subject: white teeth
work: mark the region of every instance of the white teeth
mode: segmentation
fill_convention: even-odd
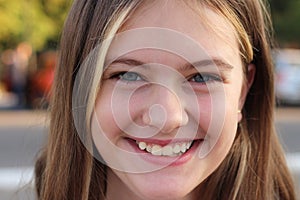
[[[146,150],[147,152],[151,153],[152,147],[153,146],[147,145]]]
[[[158,156],[162,154],[162,147],[158,145],[154,145],[152,148],[152,152],[151,150],[152,155],[158,155]]]
[[[187,148],[188,150],[191,146],[192,142],[188,142],[187,144]]]
[[[186,143],[183,143],[181,146],[181,152],[185,153],[187,149],[187,147]]]
[[[164,146],[162,149],[162,155],[167,156],[169,156],[173,154],[173,150],[172,146],[166,145],[168,146]]]
[[[181,151],[181,148],[179,144],[176,144],[173,148],[173,152],[177,154],[178,153]]]
[[[168,156],[172,157],[179,156],[183,153],[184,153],[191,147],[192,141],[188,142],[183,142],[173,143],[162,147],[162,146],[155,144],[148,144],[144,142],[140,142],[136,141],[137,145],[138,145],[139,149],[144,150],[156,156]]]
[[[141,150],[145,150],[147,146],[148,145],[144,142],[139,142],[138,145]]]

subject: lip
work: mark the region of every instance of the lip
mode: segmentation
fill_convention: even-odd
[[[194,157],[196,153],[198,148],[200,147],[204,140],[202,139],[195,139],[193,140],[193,144],[190,149],[186,152],[179,156],[174,157],[162,156],[156,156],[139,149],[136,143],[136,140],[131,138],[126,138],[126,139],[133,149],[140,157],[146,161],[156,165],[163,166],[177,166],[182,165],[186,163]],[[170,143],[191,141],[191,139],[182,139],[166,140],[146,139],[137,139],[137,141],[144,141],[142,142],[157,144],[162,146],[166,145]]]
[[[126,139],[142,142],[144,142],[148,144],[157,144],[161,146],[163,146],[173,143],[180,143],[194,141],[198,140],[202,140],[205,138],[182,138],[166,139],[159,139],[143,138],[133,138],[131,137]]]

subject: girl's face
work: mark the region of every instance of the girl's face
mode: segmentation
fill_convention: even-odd
[[[235,137],[238,123],[242,116],[237,111],[241,109],[248,90],[248,84],[244,84],[243,69],[237,38],[233,28],[224,18],[207,8],[203,8],[200,15],[183,1],[172,1],[162,0],[152,2],[139,8],[119,31],[119,35],[114,39],[107,57],[107,66],[104,71],[101,84],[92,119],[92,134],[95,145],[105,162],[109,166],[107,194],[108,199],[190,199],[196,196],[197,186],[215,170],[223,160],[231,147]],[[249,73],[252,77],[254,72],[253,66],[248,66]]]

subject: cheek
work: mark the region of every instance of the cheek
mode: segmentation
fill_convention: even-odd
[[[126,105],[123,104],[124,107],[125,105],[128,109],[127,110],[127,117],[126,123],[133,123],[137,125],[143,127],[148,125],[143,120],[143,115],[145,115],[149,114],[149,111],[151,108],[155,103],[150,101],[148,97],[152,95],[148,93],[150,92],[141,92],[137,91],[133,93],[132,94],[128,99],[126,103]],[[127,119],[130,118],[129,120]]]
[[[210,136],[214,135],[218,135],[223,128],[224,121],[226,116],[226,110],[228,105],[226,105],[226,99],[225,95],[224,90],[220,90],[222,91],[212,91],[211,93],[202,95],[197,98],[198,108],[198,117],[199,125],[200,129]]]
[[[210,93],[212,94],[208,97],[204,98],[198,98],[200,114],[199,122],[199,126],[206,134],[204,145],[200,151],[200,156],[204,158],[211,153],[215,161],[221,162],[224,158],[231,147],[236,134],[237,126],[238,122],[237,111],[239,95],[234,89],[228,86],[224,86],[224,90],[221,92]]]
[[[113,142],[117,142],[118,138],[126,133],[130,135],[141,134],[137,131],[132,129],[145,126],[142,121],[142,115],[146,110],[149,106],[145,100],[148,96],[145,94],[137,94],[133,92],[129,91],[124,92],[108,85],[104,84],[101,89],[101,91],[98,96],[95,107],[96,115],[96,121],[99,125],[106,136]]]
[[[114,112],[118,110],[118,108],[116,108],[112,110],[114,102],[112,101],[112,97],[113,93],[112,93],[110,88],[102,87],[101,93],[98,96],[96,101],[95,110],[94,120],[98,125],[106,136],[108,139],[113,140],[119,135],[121,130],[120,129],[117,122],[122,121],[115,116],[122,116]]]
[[[235,138],[237,129],[237,121],[236,123],[234,119],[233,121],[231,116],[226,116],[226,117],[223,128],[221,133],[216,141],[212,151],[211,157],[217,162],[216,164],[218,165],[224,160],[230,149],[231,148]]]
[[[201,130],[207,133],[208,130],[212,123],[212,112],[213,108],[212,99],[209,95],[205,95],[199,98],[198,99],[198,116],[199,126]],[[195,113],[194,115],[196,115]]]
[[[220,131],[220,133],[215,133],[216,138],[215,139],[215,144],[213,148],[214,154],[213,152],[213,157],[221,162],[225,157],[229,151],[233,143],[234,139],[236,135],[238,122],[238,113],[237,113],[239,98],[239,92],[238,88],[232,89],[234,88],[225,87],[225,94],[226,99],[224,103],[224,109],[225,111],[223,115],[219,115],[219,119],[217,116],[215,120],[219,120],[219,124],[222,124]]]

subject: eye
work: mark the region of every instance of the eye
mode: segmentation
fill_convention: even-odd
[[[123,81],[131,82],[136,81],[140,81],[144,80],[139,74],[135,72],[125,71],[123,72],[121,72],[117,73],[110,77],[110,79],[114,79],[115,78],[120,80]]]
[[[189,81],[199,83],[204,83],[202,84],[216,81],[218,82],[222,82],[222,78],[217,75],[211,74],[200,73],[196,74],[189,79]]]
[[[122,80],[127,81],[139,81],[143,80],[140,75],[134,72],[125,72],[121,74],[119,74],[119,78]]]

